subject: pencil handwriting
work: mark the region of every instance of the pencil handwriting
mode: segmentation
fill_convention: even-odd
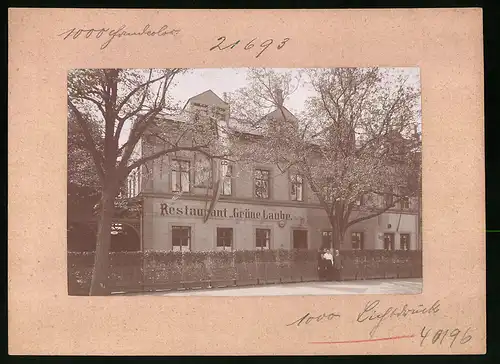
[[[360,323],[372,321],[377,321],[369,333],[372,339],[380,325],[381,327],[382,322],[391,319],[395,317],[399,319],[404,318],[408,316],[420,314],[421,315],[433,315],[440,311],[440,304],[439,300],[434,302],[430,307],[426,307],[420,303],[417,307],[410,307],[406,304],[402,307],[390,307],[379,310],[380,300],[373,301],[368,301],[363,310],[363,311],[358,314],[356,321]]]
[[[321,313],[323,314],[317,316],[313,316],[309,313],[308,313],[295,321],[286,325],[287,326],[301,326],[299,325],[304,324],[306,325],[311,323],[320,322],[325,322],[330,321],[335,318],[340,317],[340,315],[336,313],[332,312],[333,313]]]
[[[129,30],[128,26],[122,25],[117,29],[103,27],[101,28],[70,28],[57,35],[64,40],[74,40],[79,38],[92,39],[103,39],[104,41],[99,48],[102,50],[106,49],[115,38],[130,37],[136,36],[161,37],[169,35],[174,36],[180,33],[180,29],[170,28],[167,24],[155,29],[151,28],[150,24],[146,24],[140,31]]]
[[[454,346],[454,345],[461,332],[462,334],[458,342],[462,345],[466,344],[472,339],[472,335],[468,334],[472,327],[469,327],[464,331],[457,328],[443,328],[437,329],[427,328],[425,325],[420,332],[421,341],[420,342],[420,346],[423,346],[426,341],[435,345],[442,345],[448,343],[450,348]]]
[[[243,51],[248,51],[258,45],[256,53],[255,58],[259,58],[266,50],[274,44],[277,50],[281,50],[287,43],[291,38],[285,38],[281,40],[276,41],[271,38],[263,40],[259,40],[256,38],[251,39],[250,41],[244,40],[243,43],[248,42],[244,45],[237,46],[243,41],[241,40],[236,40],[229,44],[225,44],[226,40],[227,40],[226,36],[222,36],[216,39],[218,43],[212,46],[209,51],[219,50],[220,51],[236,49],[243,47]]]

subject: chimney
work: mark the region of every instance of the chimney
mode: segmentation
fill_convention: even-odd
[[[278,107],[283,107],[284,100],[283,95],[283,90],[282,90],[278,88],[278,89],[275,90],[275,97],[277,104]]]

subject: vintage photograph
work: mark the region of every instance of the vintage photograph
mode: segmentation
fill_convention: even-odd
[[[67,273],[69,295],[248,296],[379,294],[420,294],[423,286],[422,257],[421,89],[419,68],[263,68],[159,69],[76,69],[68,71],[67,88],[68,116],[67,201]]]

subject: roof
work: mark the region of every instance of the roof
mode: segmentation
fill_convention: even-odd
[[[277,108],[273,111],[261,118],[261,120],[274,118],[275,119],[282,119],[284,115],[284,117],[293,121],[296,121],[297,119],[286,107],[282,106],[282,110],[279,109],[281,108]]]
[[[254,123],[240,121],[235,118],[229,117],[227,124],[228,130],[233,132],[245,134],[253,136],[262,136],[263,134],[262,126],[264,126],[263,121],[271,119],[283,120],[283,116],[287,119],[293,121],[297,121],[297,118],[286,107],[282,106],[282,110],[277,108],[261,118]],[[189,98],[185,105],[179,114],[173,114],[159,113],[158,116],[170,121],[179,122],[187,122],[188,115],[185,110],[187,105],[193,100],[197,98],[203,98],[212,104],[226,105],[230,105],[224,101],[216,94],[211,89]]]
[[[197,95],[193,96],[187,100],[183,108],[183,111],[186,107],[193,99],[201,97],[205,97],[213,100],[212,104],[216,103],[220,104],[229,105],[225,101],[220,98],[217,94],[210,89],[208,90],[203,92]]]

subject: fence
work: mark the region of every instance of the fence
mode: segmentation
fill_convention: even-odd
[[[317,251],[309,250],[270,250],[260,251],[174,252],[130,252],[110,253],[110,266],[109,283],[112,291],[146,291],[208,288],[313,281],[318,280],[317,269]],[[422,256],[420,251],[396,251],[390,252],[378,250],[371,251],[342,251],[343,268],[341,274],[342,280],[352,280],[386,278],[401,278],[422,277]],[[88,295],[94,259],[94,252],[68,252],[68,290],[70,295]]]

